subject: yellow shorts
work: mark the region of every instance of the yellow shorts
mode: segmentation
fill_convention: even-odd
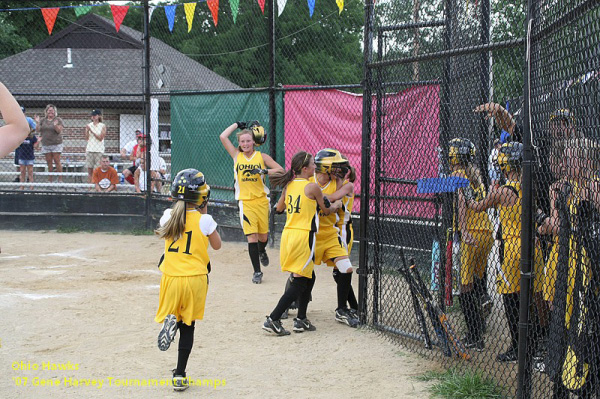
[[[280,248],[280,256],[281,270],[287,272],[295,273],[311,279],[314,268],[315,233],[307,230],[295,229],[288,228],[283,230]]]
[[[324,263],[328,260],[344,256],[348,256],[348,252],[344,244],[337,228],[338,227],[329,227],[324,229],[319,230],[316,235],[315,264],[317,265]],[[328,266],[334,266],[332,261],[330,265],[328,262]]]
[[[253,200],[242,200],[238,201],[241,226],[245,235],[256,234],[267,234],[269,230],[269,216],[270,206],[268,197],[261,197]]]
[[[195,320],[202,320],[204,314],[206,297],[208,288],[208,275],[184,276],[171,276],[163,274],[161,279],[159,299],[159,306],[155,318],[155,322],[162,323],[168,314],[172,314],[176,315],[178,321],[183,321],[186,325],[190,325]]]
[[[345,247],[349,256],[352,248],[354,235],[353,232],[352,223],[346,224],[337,227],[340,229],[340,235],[342,243]],[[334,262],[330,259],[326,259],[326,264],[331,267],[335,266]]]
[[[543,292],[544,296],[544,300],[551,302],[553,301],[555,292],[556,277],[556,273],[558,258],[558,236],[555,236],[553,240],[553,245],[550,252],[546,265],[544,272],[544,287]]]
[[[493,244],[493,239],[492,232],[483,230],[484,231],[472,231],[470,232],[477,242],[477,245],[468,245],[462,241],[461,246],[461,268],[460,272],[461,282],[462,285],[468,285],[474,282],[474,276],[480,279],[483,277],[487,264],[488,256]]]

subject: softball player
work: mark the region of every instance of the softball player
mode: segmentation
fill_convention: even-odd
[[[480,351],[484,349],[483,335],[484,331],[484,320],[479,302],[478,294],[475,287],[485,285],[483,278],[487,263],[488,256],[493,244],[492,227],[486,212],[477,212],[466,208],[464,190],[457,190],[457,205],[453,216],[454,220],[453,225],[457,227],[461,238],[460,267],[460,294],[459,298],[467,327],[467,336],[464,344],[473,350]],[[452,172],[451,176],[469,179],[468,196],[479,202],[487,196],[480,170],[473,163],[476,151],[475,145],[468,139],[456,138],[450,141],[448,159]]]
[[[278,212],[286,211],[287,217],[281,239],[280,259],[282,271],[291,273],[290,283],[275,308],[267,318],[262,327],[265,331],[282,336],[291,334],[282,325],[280,320],[282,315],[294,300],[298,299],[298,313],[294,321],[293,330],[298,333],[317,330],[306,317],[307,308],[315,280],[314,266],[315,242],[315,235],[320,228],[319,221],[319,212],[327,215],[336,211],[341,207],[341,201],[337,201],[332,204],[326,203],[318,185],[309,181],[315,171],[315,163],[311,154],[302,151],[295,154],[291,162],[290,171],[274,173],[271,178],[272,185],[285,187],[276,207]]]
[[[343,241],[337,226],[339,217],[338,213],[326,214],[320,211],[319,216],[320,228],[316,236],[315,264],[326,263],[330,260],[329,265],[334,267],[333,275],[337,285],[337,307],[335,313],[335,320],[351,327],[357,327],[359,320],[346,306],[351,288],[352,266],[348,256],[348,249]],[[315,171],[314,180],[321,189],[324,195],[328,196],[332,195],[342,187],[343,181],[339,176],[348,172],[349,162],[342,157],[340,152],[334,149],[328,148],[318,152],[315,157]],[[343,192],[338,196],[343,198]]]
[[[177,367],[173,371],[173,386],[176,391],[188,389],[188,380],[186,376],[186,366],[193,345],[195,320],[203,320],[208,284],[208,274],[210,270],[210,262],[207,250],[209,245],[214,249],[221,249],[221,239],[217,229],[217,224],[207,212],[207,204],[210,194],[210,187],[205,183],[204,175],[195,169],[186,169],[179,172],[173,181],[171,191],[174,202],[173,206],[165,211],[156,233],[165,240],[165,248],[163,258],[159,267],[162,273],[159,298],[159,305],[154,321],[164,324],[158,336],[158,348],[163,351],[168,349],[179,328],[180,334]]]
[[[235,197],[238,202],[240,217],[240,222],[248,241],[248,249],[251,262],[254,270],[252,282],[259,285],[262,281],[263,273],[260,265],[268,266],[269,260],[266,250],[268,238],[269,215],[270,207],[268,195],[269,191],[265,182],[265,176],[276,171],[283,171],[280,165],[268,155],[255,150],[255,148],[265,143],[267,134],[257,121],[249,123],[243,122],[237,122],[231,125],[221,133],[220,138],[223,145],[234,161]],[[234,147],[228,137],[237,129],[243,129],[237,134],[238,148]]]
[[[467,208],[480,212],[492,207],[498,207],[501,233],[500,246],[500,256],[501,266],[496,278],[497,292],[502,295],[506,318],[511,336],[511,343],[509,348],[506,352],[498,354],[497,361],[504,362],[513,362],[517,361],[520,279],[521,237],[522,192],[521,187],[521,169],[523,145],[517,142],[504,143],[499,151],[497,162],[506,180],[506,184],[491,191],[482,201],[475,201],[465,190]],[[542,270],[542,259],[541,252],[536,245],[534,259],[534,295],[541,292]]]

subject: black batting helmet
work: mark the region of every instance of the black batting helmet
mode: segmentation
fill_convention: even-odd
[[[192,203],[202,208],[205,206],[209,199],[210,195],[210,188],[208,184],[206,184],[204,176],[202,173],[195,169],[190,168],[180,171],[176,176],[171,185],[171,194],[174,200],[179,200]]]

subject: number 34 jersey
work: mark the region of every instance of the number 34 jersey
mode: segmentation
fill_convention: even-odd
[[[191,276],[208,274],[208,267],[209,262],[208,249],[209,242],[207,237],[215,231],[217,224],[214,220],[211,215],[201,213],[195,210],[187,210],[186,215],[186,223],[184,232],[180,238],[174,241],[166,238],[165,242],[164,259],[160,267],[161,272],[170,276]],[[165,215],[161,220],[161,226],[165,223]]]
[[[300,178],[296,178],[287,185],[285,202],[286,206],[287,219],[284,229],[296,229],[317,232],[319,223],[316,200],[310,199],[305,195],[305,188],[310,182],[306,179]]]

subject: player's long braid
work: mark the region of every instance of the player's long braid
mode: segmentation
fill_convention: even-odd
[[[166,222],[164,226],[159,227],[155,232],[160,238],[165,239],[170,239],[176,241],[183,233],[185,229],[186,203],[183,201],[176,201],[172,207],[172,211],[170,219]]]
[[[273,187],[284,187],[296,177],[300,175],[302,171],[302,168],[307,166],[312,158],[311,154],[304,151],[298,151],[293,157],[291,161],[290,170],[282,172],[269,174],[269,178],[270,182]]]

